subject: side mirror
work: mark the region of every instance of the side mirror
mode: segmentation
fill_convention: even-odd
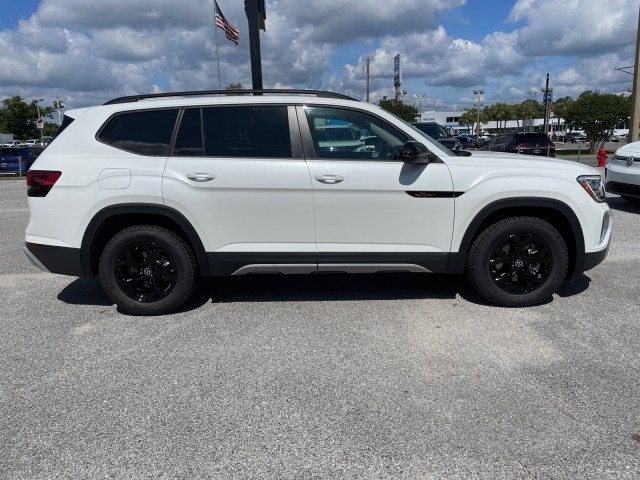
[[[454,150],[453,153],[458,156],[470,156],[473,154],[469,151],[467,150]]]
[[[428,164],[433,157],[433,154],[428,150],[426,146],[419,142],[415,141],[408,141],[403,146],[399,156],[400,160],[408,164]]]

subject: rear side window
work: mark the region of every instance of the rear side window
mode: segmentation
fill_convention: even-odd
[[[0,150],[0,156],[20,156],[21,154],[21,150],[13,148],[3,148],[1,149]]]
[[[43,147],[30,147],[29,146],[28,151],[32,156],[37,157],[41,154],[44,149]]]
[[[182,117],[175,144],[173,156],[181,156],[289,158],[292,154],[289,131],[287,106],[239,106],[237,107],[215,107],[186,109]]]
[[[137,154],[149,156],[169,156],[170,146],[179,109],[167,109],[165,110],[155,110],[128,112],[115,115],[105,125],[98,135],[98,140],[109,145]]]

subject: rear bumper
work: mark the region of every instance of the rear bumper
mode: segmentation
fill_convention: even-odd
[[[80,277],[85,276],[82,272],[80,250],[74,248],[55,246],[37,244],[26,242],[23,248],[23,250],[32,264],[46,272]]]

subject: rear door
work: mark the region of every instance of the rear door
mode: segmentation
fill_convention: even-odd
[[[163,193],[165,204],[183,213],[199,233],[212,266],[214,275],[287,270],[281,265],[289,265],[290,270],[302,272],[316,271],[317,265],[313,201],[309,172],[302,153],[299,131],[293,108],[281,105],[235,105],[189,108],[183,111],[174,149],[167,162],[163,182]]]

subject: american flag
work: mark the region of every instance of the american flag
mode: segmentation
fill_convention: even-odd
[[[216,0],[214,0],[215,10],[215,14],[216,26],[224,30],[226,37],[231,41],[238,45],[239,35],[239,30],[231,25],[224,16],[221,11],[218,5]]]

